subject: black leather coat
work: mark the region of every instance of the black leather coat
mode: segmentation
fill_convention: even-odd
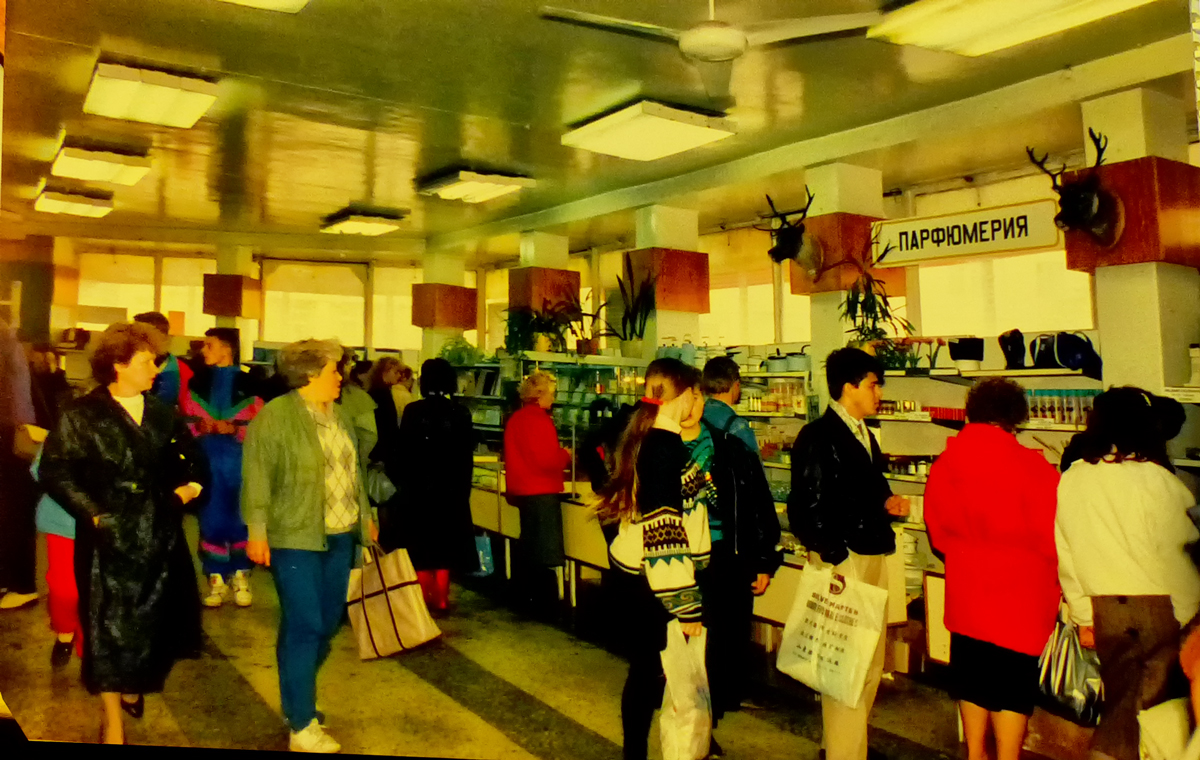
[[[50,496],[77,519],[75,566],[84,639],[83,680],[90,692],[152,693],[160,691],[175,658],[198,656],[201,644],[199,593],[182,525],[184,506],[173,490],[192,481],[205,486],[205,468],[190,432],[176,410],[152,395],[146,394],[144,418],[139,427],[103,386],[68,406],[44,445],[39,478]]]
[[[892,492],[884,474],[884,459],[875,438],[871,437],[872,451],[870,455],[838,414],[830,408],[821,418],[805,426],[797,437],[792,450],[792,486],[787,509],[791,530],[806,549],[820,554],[823,561],[838,565],[848,557],[850,551],[860,555],[884,555],[896,552],[895,533],[891,526],[896,519],[886,511],[886,503]]]
[[[711,464],[711,474],[717,494],[715,507],[722,522],[722,532],[746,566],[758,574],[773,575],[782,563],[782,552],[777,550],[781,532],[772,494],[760,461],[738,437],[714,428],[705,422],[714,443],[714,452]]]

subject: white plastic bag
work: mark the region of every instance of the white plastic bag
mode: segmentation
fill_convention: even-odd
[[[886,623],[887,590],[861,581],[836,574],[829,568],[820,569],[810,564],[802,573],[793,607],[786,623],[777,661],[777,668],[823,695],[849,706],[857,706],[861,699],[867,676]]]
[[[1190,699],[1182,698],[1165,702],[1154,707],[1140,712],[1138,718],[1140,733],[1140,756],[1142,760],[1183,760],[1186,750],[1200,747],[1189,747],[1191,728],[1191,710]]]
[[[667,646],[661,655],[666,684],[659,725],[663,760],[701,760],[709,753],[712,726],[711,699],[705,663],[707,630],[698,637],[685,638],[678,619],[674,619],[667,625]]]

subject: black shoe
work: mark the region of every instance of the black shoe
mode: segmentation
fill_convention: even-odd
[[[724,751],[716,740],[715,738],[710,738],[710,744],[707,756],[713,760],[724,757]]]
[[[145,704],[144,699],[144,695],[139,694],[136,701],[131,703],[125,700],[123,694],[121,698],[121,708],[132,717],[138,719],[143,717]]]
[[[65,642],[61,641],[56,641],[52,649],[51,658],[51,665],[56,668],[61,667],[69,663],[74,646],[74,641],[69,641]]]

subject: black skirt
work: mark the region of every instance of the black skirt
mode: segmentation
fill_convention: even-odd
[[[511,501],[519,509],[521,530],[520,539],[521,546],[529,562],[544,567],[557,567],[565,564],[565,558],[561,498],[559,494],[512,497]]]
[[[951,680],[950,692],[953,699],[972,703],[991,712],[1010,712],[1031,716],[1038,696],[1039,658],[952,632],[950,662]]]

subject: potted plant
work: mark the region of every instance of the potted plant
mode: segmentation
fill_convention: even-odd
[[[650,276],[637,285],[634,279],[630,255],[626,253],[624,259],[625,278],[618,277],[618,284],[623,304],[623,309],[619,327],[615,326],[610,321],[605,321],[604,336],[617,338],[621,343],[621,351],[626,357],[639,358],[643,355],[643,341],[650,316],[654,312],[656,278]]]
[[[483,354],[477,348],[461,337],[457,337],[446,342],[439,353],[439,358],[445,359],[452,365],[458,367],[471,366],[480,363]]]
[[[519,353],[524,351],[565,352],[565,334],[569,324],[569,308],[563,308],[562,304],[552,307],[547,301],[541,310],[527,307],[508,309],[506,346],[510,352]]]
[[[601,322],[600,314],[608,303],[601,304],[594,312],[585,312],[581,301],[577,295],[572,295],[562,311],[567,320],[569,329],[576,339],[576,353],[581,356],[599,354],[599,338],[601,333],[597,328],[597,323]]]
[[[914,346],[907,336],[914,330],[913,325],[906,319],[894,313],[886,292],[885,284],[871,274],[871,269],[883,260],[893,248],[889,244],[873,262],[871,253],[878,240],[876,236],[862,258],[866,265],[850,258],[832,266],[851,265],[858,269],[859,275],[847,290],[842,306],[841,317],[852,325],[847,332],[853,336],[849,345],[860,347],[876,355],[886,369],[905,369],[910,355],[915,352]],[[900,338],[892,338],[892,334],[899,334]]]

